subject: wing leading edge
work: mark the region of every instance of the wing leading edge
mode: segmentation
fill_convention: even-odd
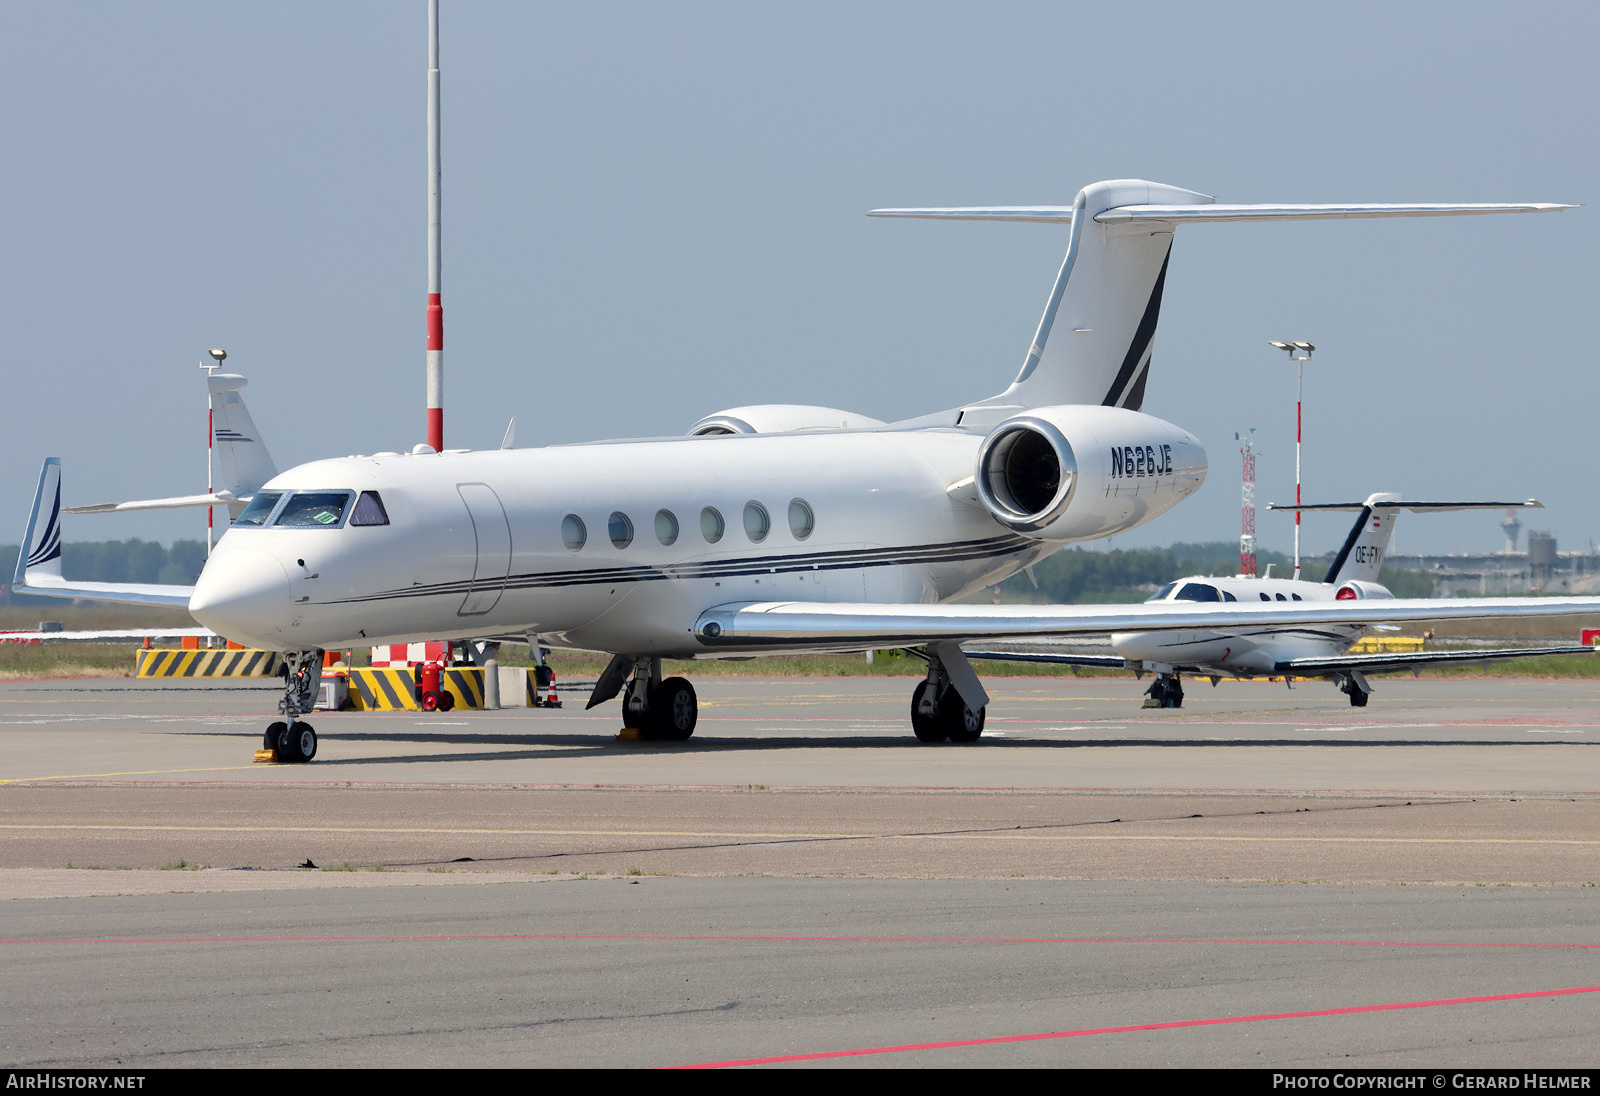
[[[708,648],[916,646],[932,642],[1031,638],[1119,632],[1323,624],[1361,624],[1600,614],[1600,597],[1432,599],[1386,599],[1293,603],[1250,604],[1166,603],[1113,606],[1093,605],[970,606],[851,603],[765,602],[714,607],[700,614],[691,630],[700,644]]]

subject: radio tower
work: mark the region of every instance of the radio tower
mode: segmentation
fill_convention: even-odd
[[[1235,439],[1243,442],[1240,450],[1242,457],[1242,528],[1240,540],[1240,576],[1254,578],[1257,574],[1255,525],[1255,456],[1253,448],[1253,438],[1254,428],[1250,428],[1244,438],[1236,432]]]

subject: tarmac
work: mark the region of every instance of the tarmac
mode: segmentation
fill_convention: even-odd
[[[994,679],[985,737],[975,745],[922,745],[909,732],[910,678],[699,678],[701,725],[687,744],[618,742],[618,705],[490,712],[318,713],[319,756],[307,766],[251,762],[278,697],[275,682],[0,682],[0,903],[8,1008],[0,1013],[0,1058],[8,1067],[339,1066],[1225,1066],[1262,1068],[1593,1069],[1600,1005],[1600,681],[1384,680],[1362,710],[1325,683],[1191,685],[1183,710],[1141,710],[1138,684],[1114,678]]]

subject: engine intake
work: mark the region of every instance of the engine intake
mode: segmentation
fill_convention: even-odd
[[[1043,530],[1063,514],[1071,502],[1078,479],[1076,459],[1072,447],[1060,430],[1048,421],[1031,416],[1018,416],[1002,424],[985,443],[979,457],[979,473],[975,480],[982,501],[1000,521],[1021,533]]]

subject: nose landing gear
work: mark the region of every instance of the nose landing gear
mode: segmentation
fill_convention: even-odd
[[[323,654],[322,650],[304,650],[285,654],[285,693],[278,705],[278,712],[286,718],[268,725],[263,738],[263,748],[275,752],[280,762],[293,764],[309,762],[316,755],[318,742],[316,733],[311,724],[301,721],[298,717],[313,709],[320,689]]]

